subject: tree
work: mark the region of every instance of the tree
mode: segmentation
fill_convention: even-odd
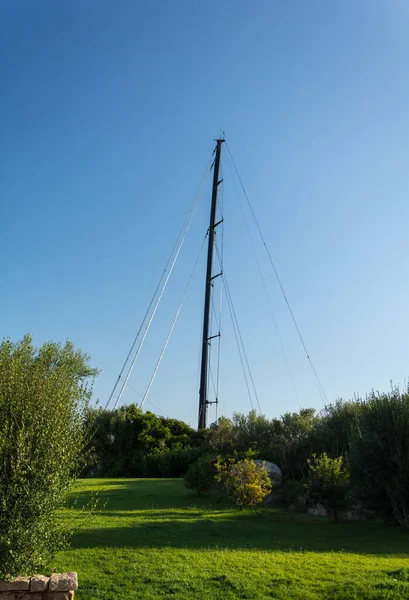
[[[310,468],[308,483],[309,494],[315,501],[319,501],[327,510],[328,516],[331,521],[337,522],[339,517],[339,510],[346,506],[350,483],[350,478],[349,473],[345,466],[343,457],[333,458],[328,457],[326,453],[318,457],[314,454],[311,460],[307,460]]]
[[[267,469],[261,464],[256,464],[253,460],[245,459],[236,463],[235,459],[230,459],[227,463],[219,460],[215,465],[217,470],[216,480],[221,484],[227,496],[238,505],[241,511],[245,506],[256,507],[271,491],[271,481]]]
[[[91,447],[92,451],[86,472],[102,476],[117,477],[156,477],[160,476],[177,477],[185,473],[190,462],[196,459],[200,452],[191,450],[191,442],[194,430],[181,421],[158,416],[149,411],[144,412],[134,404],[113,410],[91,410],[92,417],[95,423],[92,433]]]
[[[257,415],[256,410],[251,410],[248,415],[237,413],[233,413],[233,422],[235,430],[237,449],[239,452],[243,452],[251,448],[257,452],[261,458],[266,459],[267,455],[270,451],[272,443],[272,436],[273,430],[271,421],[263,415]]]
[[[352,401],[346,402],[338,398],[335,403],[325,406],[315,427],[312,437],[314,452],[319,453],[326,452],[330,457],[345,456],[349,453],[349,443],[352,430],[359,416],[361,402],[357,401]]]
[[[359,415],[351,434],[350,451],[351,473],[359,496],[365,505],[375,510],[386,518],[394,521],[401,526],[409,529],[409,384],[402,393],[398,387],[393,387],[389,393],[372,392],[360,408]]]
[[[300,409],[299,413],[285,413],[277,424],[276,429],[275,444],[277,445],[278,463],[285,475],[290,478],[301,479],[305,478],[307,474],[307,460],[312,452],[312,446],[311,439],[315,428],[319,422],[319,418],[313,408]]]
[[[232,421],[226,417],[223,416],[218,419],[216,423],[212,424],[207,431],[206,440],[211,449],[217,453],[228,453],[234,451],[237,445],[236,434],[236,430]]]
[[[38,350],[34,348],[31,338],[28,334],[19,342],[3,341],[0,346],[0,576],[17,575],[36,572],[43,567],[57,550],[67,542],[68,532],[63,529],[57,517],[57,511],[62,506],[80,468],[85,443],[84,432],[85,413],[92,393],[92,379],[98,373],[88,365],[89,357],[73,347],[68,341],[64,344],[46,343]]]
[[[212,489],[215,485],[215,480],[216,470],[215,465],[217,458],[208,454],[200,457],[193,463],[189,465],[189,467],[185,475],[184,480],[185,486],[189,489],[193,489],[199,495],[200,495]]]

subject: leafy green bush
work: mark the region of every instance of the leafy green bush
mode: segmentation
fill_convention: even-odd
[[[62,505],[80,467],[84,445],[84,421],[86,408],[91,395],[91,389],[87,384],[88,379],[96,375],[96,371],[88,366],[88,356],[74,349],[69,341],[64,346],[47,342],[37,351],[33,346],[29,335],[20,342],[3,341],[0,346],[0,577],[38,572],[68,540],[69,532],[62,527],[57,517],[57,511]]]
[[[212,489],[215,485],[215,476],[217,472],[215,465],[217,459],[215,456],[207,455],[203,455],[190,465],[185,475],[184,479],[185,485],[188,489],[192,489],[200,495]]]
[[[189,466],[203,451],[193,445],[193,439],[196,435],[193,429],[181,421],[158,416],[148,411],[144,413],[137,405],[132,404],[113,410],[91,409],[89,412],[93,420],[90,460],[84,473],[86,475],[112,477],[178,477],[184,474]]]
[[[233,458],[225,462],[219,459],[215,466],[217,470],[216,480],[221,484],[227,496],[239,506],[241,511],[244,506],[255,507],[271,492],[271,481],[266,468],[263,465],[257,464],[252,460],[246,459],[236,462]]]
[[[324,453],[318,457],[314,454],[311,461],[309,458],[308,463],[310,468],[308,484],[309,495],[313,500],[321,503],[326,508],[330,521],[338,522],[339,510],[346,507],[350,485],[350,478],[349,473],[345,466],[343,456],[333,459],[329,457]]]
[[[176,478],[184,476],[192,463],[198,459],[202,453],[202,450],[197,448],[177,448],[175,449],[167,450],[160,453],[147,457],[146,462],[146,477],[157,477]]]
[[[375,509],[378,513],[404,527],[409,529],[409,385],[403,393],[395,386],[388,395],[372,392],[365,402],[362,402],[358,420],[353,430],[350,445],[350,458],[353,481],[359,497],[367,507]]]

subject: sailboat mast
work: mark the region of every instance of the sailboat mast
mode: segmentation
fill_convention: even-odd
[[[218,187],[221,182],[219,179],[219,173],[221,150],[223,139],[216,139],[217,144],[215,151],[214,171],[210,217],[210,223],[208,233],[208,247],[206,277],[203,332],[200,381],[199,398],[199,408],[198,429],[204,429],[207,425],[207,410],[209,402],[207,396],[208,366],[208,359],[210,338],[209,336],[210,316],[212,281],[212,274],[214,243],[215,229],[219,223],[216,223],[216,215]]]

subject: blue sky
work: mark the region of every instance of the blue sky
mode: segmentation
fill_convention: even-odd
[[[95,384],[95,397],[105,404],[211,154],[215,137],[223,130],[329,402],[389,386],[390,380],[402,384],[408,376],[409,289],[408,266],[409,180],[408,157],[409,123],[409,8],[405,0],[270,0],[223,2],[159,1],[19,2],[4,0],[0,8],[1,80],[1,187],[2,293],[0,301],[0,335],[17,340],[30,331],[36,343],[69,339],[92,356],[92,363],[103,371]],[[225,153],[223,167],[225,267],[263,412],[271,417],[307,406],[323,407],[315,380],[259,242],[258,250],[297,393],[293,390],[246,233]],[[196,424],[204,261],[202,257],[160,370],[148,399],[164,413]],[[129,383],[143,394],[207,227],[210,193],[207,189],[146,345]],[[248,412],[250,406],[227,314],[224,310],[219,413]],[[131,387],[123,396],[126,403],[141,400]]]

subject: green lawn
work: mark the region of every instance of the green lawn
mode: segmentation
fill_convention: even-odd
[[[409,600],[409,532],[375,522],[360,522],[331,525],[326,520],[272,509],[262,519],[252,511],[240,511],[226,501],[218,502],[216,495],[196,496],[184,487],[182,480],[82,480],[77,486],[78,506],[87,501],[91,493],[99,491],[104,507],[86,523],[73,539],[73,548],[57,556],[52,566],[56,571],[73,570],[78,571],[80,588],[75,597],[79,600],[121,600],[169,598],[202,600],[239,598],[255,599],[394,600]],[[67,511],[66,518],[71,519],[74,511]]]

